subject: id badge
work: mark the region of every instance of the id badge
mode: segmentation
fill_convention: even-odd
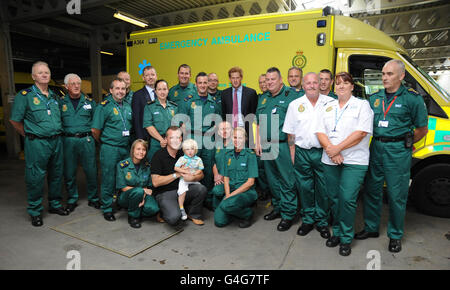
[[[89,104],[83,106],[85,110],[92,109],[91,105]]]
[[[122,131],[122,136],[130,136],[130,132],[128,130],[126,131]]]
[[[51,110],[49,108],[47,111],[48,115],[51,115]]]
[[[277,108],[273,108],[272,110],[272,114],[275,114],[277,112]]]
[[[339,137],[338,136],[338,132],[333,130],[329,133],[329,138],[331,139]]]
[[[380,120],[378,124],[378,127],[385,128],[387,128],[389,123],[389,121],[385,120]]]

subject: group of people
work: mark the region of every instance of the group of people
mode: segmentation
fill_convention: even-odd
[[[298,213],[303,217],[297,233],[303,237],[316,227],[328,248],[339,246],[339,255],[350,256],[352,240],[379,237],[383,185],[386,180],[390,212],[388,228],[389,252],[400,252],[408,190],[412,145],[427,134],[427,111],[421,95],[401,85],[405,74],[404,64],[398,60],[390,60],[384,66],[382,72],[383,89],[364,100],[351,95],[355,84],[350,73],[342,72],[334,76],[328,69],[304,74],[300,68],[293,67],[288,70],[289,87],[285,85],[278,67],[272,67],[259,77],[261,93],[242,85],[243,70],[236,66],[227,72],[232,87],[219,91],[217,74],[197,73],[194,84],[190,82],[191,68],[185,64],[178,67],[178,84],[170,88],[167,82],[157,77],[156,68],[149,66],[143,69],[144,87],[136,92],[130,91],[130,75],[122,71],[111,83],[109,93],[99,105],[81,92],[81,79],[76,74],[69,74],[63,79],[69,95],[59,98],[48,88],[50,70],[46,62],[36,62],[32,68],[33,86],[18,93],[15,98],[10,120],[17,131],[25,137],[26,181],[29,213],[33,226],[41,226],[43,187],[46,173],[49,187],[49,212],[65,216],[76,209],[78,198],[76,172],[79,162],[83,168],[87,179],[88,205],[101,210],[106,221],[115,221],[113,202],[128,210],[128,221],[131,227],[140,229],[142,217],[156,216],[156,220],[179,228],[187,218],[197,225],[203,225],[203,206],[214,211],[214,224],[218,227],[226,226],[236,219],[242,229],[251,226],[254,212],[252,207],[259,197],[271,197],[272,211],[264,216],[264,220],[282,219],[277,226],[277,231],[288,231]],[[364,229],[355,234],[354,225],[358,193],[363,187]],[[97,183],[96,142],[100,144],[101,193],[99,199]],[[63,176],[68,195],[66,208],[61,204]]]

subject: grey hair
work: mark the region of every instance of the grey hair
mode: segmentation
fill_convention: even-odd
[[[81,79],[77,74],[71,73],[67,74],[64,78],[64,84],[67,85],[68,85],[70,79],[75,78],[79,79],[81,83]]]
[[[49,66],[46,62],[42,61],[38,61],[36,62],[32,65],[32,69],[31,71],[33,75],[34,71],[34,68],[39,65],[43,65],[47,67],[48,69],[49,67]]]
[[[305,78],[310,75],[313,75],[317,77],[318,79],[318,74],[314,72],[309,72],[305,74],[302,79],[302,83],[304,83]]]
[[[387,65],[393,63],[397,64],[398,68],[399,66],[400,72],[401,74],[405,73],[405,64],[400,60],[396,59],[392,59],[388,61],[384,64],[383,68]]]

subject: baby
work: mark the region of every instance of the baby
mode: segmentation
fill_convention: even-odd
[[[198,150],[198,146],[196,141],[192,139],[186,139],[182,144],[182,148],[185,156],[180,157],[177,161],[174,168],[176,172],[184,174],[191,174],[195,175],[200,173],[199,171],[203,170],[204,166],[202,161],[200,157],[196,156]],[[198,182],[187,182],[181,177],[179,182],[178,195],[178,200],[182,216],[181,217],[182,221],[187,219],[187,215],[184,209],[184,204],[186,192],[190,189],[188,189],[189,184],[201,184]]]

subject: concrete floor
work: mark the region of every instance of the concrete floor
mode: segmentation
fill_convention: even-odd
[[[296,234],[299,225],[298,221],[288,232],[279,232],[275,229],[279,221],[264,221],[262,216],[270,210],[262,201],[258,203],[252,227],[242,230],[234,223],[225,228],[216,228],[213,223],[213,214],[205,209],[205,226],[199,227],[188,221],[182,233],[163,242],[132,258],[128,258],[52,230],[48,228],[97,212],[102,219],[99,211],[87,206],[84,177],[79,171],[81,197],[78,208],[71,215],[64,217],[48,214],[46,210],[48,206],[44,201],[44,226],[39,228],[32,227],[26,211],[26,194],[24,180],[24,161],[0,159],[0,269],[66,269],[68,263],[73,262],[73,257],[67,258],[67,253],[72,250],[79,251],[81,269],[182,269],[212,270],[219,269],[242,270],[255,269],[259,270],[284,269],[294,270],[301,269],[366,269],[369,262],[375,261],[372,256],[367,258],[368,251],[378,250],[382,269],[450,269],[450,219],[435,218],[418,213],[413,207],[408,207],[405,225],[405,236],[403,240],[403,250],[396,255],[387,251],[388,240],[386,233],[388,211],[386,204],[383,210],[381,232],[381,238],[353,242],[352,253],[349,257],[341,257],[338,253],[338,248],[326,248],[325,242],[315,230],[305,237],[301,237]],[[361,206],[358,206],[356,230],[362,229]],[[149,220],[144,222],[140,231],[145,231],[148,224],[156,221]],[[126,218],[116,222],[126,223]]]

